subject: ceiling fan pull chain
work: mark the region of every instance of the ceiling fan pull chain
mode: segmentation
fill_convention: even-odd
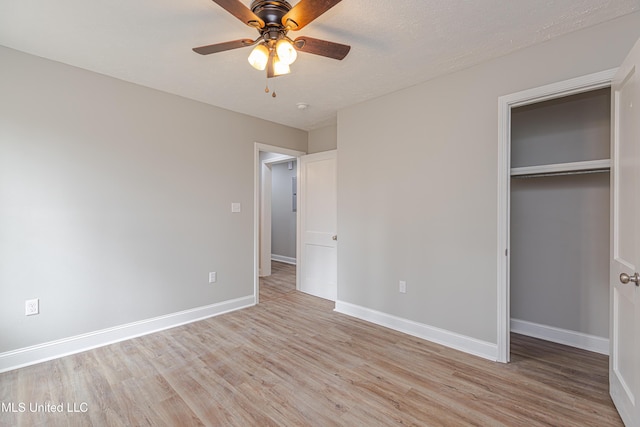
[[[272,88],[271,95],[273,98],[277,97],[276,91],[274,85],[275,87],[275,82],[273,85],[272,83]],[[267,78],[266,85],[267,85],[265,89],[265,93],[269,93],[269,88],[268,86],[269,78]]]

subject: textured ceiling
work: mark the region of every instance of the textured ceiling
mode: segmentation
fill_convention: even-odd
[[[269,80],[278,95],[275,99],[264,93],[265,74],[251,68],[246,59],[250,48],[203,56],[193,53],[192,47],[243,38],[254,38],[258,34],[209,0],[120,0],[98,1],[76,0],[0,0],[0,45],[253,116],[307,130],[335,122],[336,110],[446,74],[548,39],[640,10],[639,0],[345,0],[293,36],[305,35],[351,45],[351,52],[342,62],[308,54],[300,54],[289,75]],[[301,102],[309,104],[309,108],[301,112],[295,105]]]

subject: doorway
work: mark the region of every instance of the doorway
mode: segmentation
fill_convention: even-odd
[[[286,252],[284,256],[281,252],[278,261],[293,264],[297,258],[297,251],[298,215],[295,206],[298,190],[297,179],[292,179],[298,175],[298,158],[306,153],[265,144],[255,143],[254,152],[254,293],[256,304],[260,301],[260,277],[270,277],[272,273],[273,244],[272,221],[274,214],[274,170],[276,183],[275,196],[277,207],[276,216],[283,218],[279,226],[287,228],[294,227],[293,233],[289,230],[290,235],[280,239],[281,236],[276,236],[278,241],[285,239],[285,243],[280,242],[280,248]],[[280,206],[287,197],[290,201],[287,207]],[[297,265],[294,269],[296,273],[296,288],[297,286]],[[284,184],[288,176],[288,184]],[[289,242],[293,236],[294,242]]]
[[[514,151],[512,138],[514,133],[513,114],[532,109],[536,105],[547,101],[565,99],[572,96],[608,88],[615,73],[615,69],[505,96],[499,99],[499,162],[498,261],[498,309],[497,360],[505,363],[510,360],[510,334],[513,329],[531,336],[541,332],[547,337],[558,342],[567,337],[568,328],[539,328],[539,322],[512,322],[512,310],[522,313],[522,307],[512,306],[512,299],[515,289],[511,283],[513,262],[512,251],[520,249],[513,245],[512,237],[516,237],[512,225],[512,208],[522,211],[523,206],[536,206],[535,200],[522,203],[518,200],[518,206],[512,206],[512,184],[515,175],[525,177],[546,177],[538,183],[531,181],[523,185],[524,179],[513,186],[526,193],[541,194],[535,187],[554,186],[554,174],[558,178],[588,171],[600,172],[608,168],[610,164],[609,159],[580,158],[576,160],[543,161],[533,165],[517,164],[521,152]],[[592,338],[589,334],[576,333],[570,337],[576,341],[563,343],[585,348],[583,341]],[[603,348],[608,352],[608,340],[598,343]],[[534,231],[531,238],[536,240],[540,235]],[[598,186],[602,187],[602,174],[600,178]],[[607,134],[606,152],[609,147]],[[561,338],[553,337],[560,332]],[[515,165],[512,160],[517,160]]]

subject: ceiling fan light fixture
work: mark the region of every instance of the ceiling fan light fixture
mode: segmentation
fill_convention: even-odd
[[[291,73],[290,65],[296,61],[298,50],[312,54],[339,60],[343,59],[350,50],[350,46],[304,36],[298,37],[294,40],[287,36],[287,32],[300,30],[343,0],[296,0],[294,7],[290,2],[285,0],[252,0],[248,8],[245,4],[250,0],[212,0],[217,4],[245,24],[256,29],[260,35],[256,40],[246,38],[192,48],[195,53],[206,55],[251,46],[255,46],[248,57],[249,64],[254,68],[261,71],[266,70],[266,79]],[[276,97],[273,91],[272,96]]]
[[[269,50],[264,44],[258,44],[252,51],[248,58],[248,61],[252,67],[260,71],[265,70],[270,55]]]
[[[273,68],[274,76],[278,76],[288,74],[291,72],[289,65],[281,60],[278,56],[274,56],[273,61]]]
[[[285,63],[288,65],[292,64],[297,58],[297,52],[293,45],[290,41],[285,38],[281,38],[276,44],[276,51],[277,55],[281,62]]]

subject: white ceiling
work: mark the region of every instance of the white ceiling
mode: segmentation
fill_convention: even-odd
[[[342,62],[308,54],[300,54],[289,75],[270,80],[269,86],[275,89],[278,96],[274,98],[264,92],[266,77],[247,63],[250,47],[201,57],[191,47],[244,38],[254,38],[259,34],[209,0],[0,0],[0,45],[260,118],[306,130],[333,123],[339,109],[434,78],[554,37],[640,10],[640,0],[344,0],[293,36],[305,35],[351,45],[351,52]],[[295,105],[301,102],[309,104],[309,108],[301,112]],[[242,0],[247,7],[251,0]]]

